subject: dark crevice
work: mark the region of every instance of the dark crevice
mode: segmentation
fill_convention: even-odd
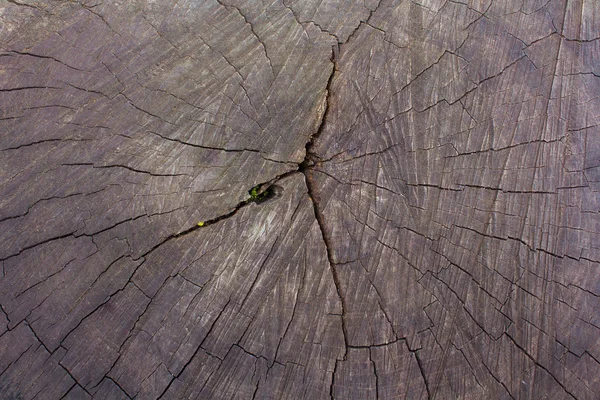
[[[36,206],[38,203],[57,199],[64,199],[75,196],[84,195],[86,193],[82,193],[78,192],[79,193],[74,193],[68,194],[64,196],[54,196],[42,198],[36,201],[28,207],[26,211],[20,214],[16,215],[8,216],[9,217],[0,218],[0,222],[3,222],[7,220],[13,219],[20,218],[26,215],[30,212],[32,208]]]
[[[152,117],[157,119],[170,125],[176,125],[176,124],[170,121],[169,121],[162,117],[147,110],[142,108],[133,102],[125,93],[122,92],[118,94],[122,96],[123,96],[132,107],[145,114]],[[92,92],[94,91],[89,91]]]
[[[189,234],[206,227],[217,223],[233,216],[243,208],[253,203],[258,204],[277,198],[281,195],[282,188],[274,183],[291,175],[298,172],[297,170],[292,170],[280,175],[269,181],[257,185],[248,191],[250,197],[237,204],[231,211],[227,213],[206,221],[200,221],[194,226],[185,230],[167,237],[140,256],[134,259],[134,261],[144,258],[159,247],[169,241]]]
[[[12,361],[1,371],[0,372],[0,376],[4,375],[4,373],[10,369],[12,365],[16,363],[22,357],[34,346],[33,342],[32,344],[28,346],[25,350],[20,353],[17,358],[16,358]]]
[[[270,261],[274,250],[279,244],[279,236],[277,236],[274,241],[269,251],[266,256],[261,263],[255,276],[250,288],[243,299],[240,306],[240,310],[243,310],[247,300],[253,292],[261,276],[263,271],[263,267],[267,264],[267,261]]]
[[[249,148],[231,149],[202,145],[184,141],[179,139],[167,137],[157,132],[152,131],[148,130],[149,133],[156,135],[165,140],[182,144],[183,145],[202,149],[218,151],[234,153],[251,152],[255,153],[262,154],[261,150]],[[283,162],[285,161],[271,160],[277,162]]]
[[[319,157],[312,151],[316,141],[322,134],[325,128],[328,115],[331,109],[330,105],[331,87],[337,67],[335,56],[334,48],[332,47],[331,61],[333,65],[325,90],[325,109],[321,118],[320,124],[316,131],[305,145],[305,158],[299,165],[299,170],[306,175],[307,170],[313,166],[319,161],[321,161]]]
[[[502,386],[510,398],[514,400],[515,398],[512,394],[508,387],[507,387],[505,383],[496,376],[494,374],[491,370],[486,364],[487,363],[483,362],[480,364],[487,370],[489,374],[496,382]]]
[[[261,355],[257,355],[247,350],[237,343],[236,343],[232,345],[232,347],[236,347],[240,349],[245,353],[250,356],[258,360],[258,359],[262,359],[266,361],[268,364],[268,359],[265,357]]]
[[[196,356],[201,350],[212,356],[210,353],[202,347],[204,343],[211,334],[214,328],[229,305],[231,301],[230,297],[225,305],[224,305],[219,314],[214,320],[208,330],[208,331],[192,355],[183,366],[179,372],[175,375],[172,378],[168,384],[162,392],[157,398],[159,399],[163,398],[170,388],[175,380],[179,378],[184,372],[188,366],[192,363]],[[223,361],[220,357],[213,356],[218,359],[222,362]],[[205,384],[208,383],[208,379],[207,379]]]
[[[127,398],[132,399],[132,398],[119,383],[112,378],[108,376],[105,376],[105,379],[110,381],[112,382],[121,390],[122,394],[126,396]]]
[[[261,383],[260,378],[257,383],[256,387],[253,393],[252,400],[256,399],[256,395],[257,395],[259,389],[260,383],[260,381]]]
[[[28,292],[30,290],[45,282],[58,274],[62,273],[71,263],[77,259],[76,257],[70,260],[56,271],[48,275],[41,280],[38,281],[22,290],[16,294],[14,296],[15,301],[16,300],[21,296]]]
[[[418,366],[422,376],[427,393],[427,398],[430,399],[432,398],[428,380],[423,366],[418,351],[414,352],[417,363]]]
[[[4,315],[7,321],[7,325],[6,329],[8,329],[5,331],[9,331],[12,330],[7,327],[10,326],[11,322],[8,314],[4,309],[1,303],[0,305],[0,313]],[[0,336],[1,338],[1,334]]]
[[[61,89],[60,87],[46,86],[27,86],[25,87],[20,87],[12,88],[0,89],[0,92],[8,92],[19,91],[37,89]]]
[[[380,0],[373,10],[369,9],[369,13],[368,17],[364,20],[360,20],[359,24],[356,27],[349,35],[346,40],[343,44],[348,43],[355,35],[361,27],[363,25],[369,26],[377,30],[379,30],[385,33],[384,31],[371,25],[370,22],[373,16],[377,11],[382,2],[382,0]]]
[[[91,141],[94,139],[83,139],[63,138],[53,138],[49,139],[46,139],[32,142],[18,145],[16,146],[0,149],[0,151],[17,150],[22,148],[25,147],[33,146],[39,144],[53,142],[78,142]],[[63,107],[61,106],[56,106],[59,107]],[[34,108],[29,108],[32,109]]]
[[[37,243],[23,247],[16,253],[15,253],[3,258],[0,258],[0,262],[5,261],[9,259],[17,256],[26,251],[36,247],[39,246],[55,241],[63,239],[74,235],[75,233],[76,232],[71,232],[66,234],[55,237],[49,238]]]
[[[349,343],[346,322],[346,311],[347,309],[345,299],[342,293],[340,280],[336,268],[337,263],[335,261],[332,252],[333,245],[326,232],[324,218],[323,214],[313,188],[312,179],[309,171],[303,168],[301,171],[305,176],[306,185],[309,198],[313,207],[315,217],[319,227],[326,250],[327,256],[336,290],[341,304],[342,312],[341,316],[343,333],[346,350],[349,346]]]
[[[339,360],[336,360],[335,362],[334,369],[332,372],[331,382],[330,387],[330,398],[333,399],[335,398],[334,393],[335,379],[335,375],[337,371]]]
[[[380,399],[379,390],[379,378],[375,361],[373,360],[372,353],[371,349],[369,349],[369,358],[372,365],[374,375],[375,379],[375,389],[376,399]]]
[[[305,146],[305,157],[303,161],[298,164],[299,170],[304,176],[307,190],[307,193],[313,207],[314,214],[324,243],[331,272],[336,291],[341,304],[341,319],[342,331],[345,347],[345,351],[343,359],[347,360],[347,352],[350,345],[346,319],[347,311],[347,305],[341,289],[341,284],[332,250],[334,245],[327,233],[324,214],[317,194],[316,193],[312,178],[314,168],[320,160],[320,157],[315,153],[313,149],[317,140],[321,137],[325,129],[328,115],[331,110],[330,99],[332,91],[332,85],[337,67],[336,54],[339,54],[339,46],[332,46],[331,60],[332,68],[325,90],[325,108],[322,115],[320,124]],[[335,374],[335,369],[332,375],[330,394],[333,399],[333,389]],[[338,361],[336,359],[336,370]]]
[[[263,49],[265,57],[269,64],[272,72],[275,76],[275,70],[271,60],[268,54],[266,45],[261,39],[256,31],[254,26],[252,22],[245,16],[239,8],[232,4],[226,4],[221,0],[216,0],[220,5],[227,9],[232,9],[236,10],[243,19],[246,24],[250,27],[251,32],[260,44]]]
[[[10,53],[12,53],[24,56],[28,56],[43,59],[47,59],[52,60],[69,68],[77,71],[84,72],[89,72],[91,71],[86,71],[72,66],[67,64],[64,62],[54,57],[50,56],[41,55],[27,52],[23,52],[14,50],[11,50]],[[24,5],[29,6],[34,8],[38,8],[29,5],[23,4]],[[15,1],[7,0],[10,2],[14,2]]]
[[[44,10],[38,7],[26,3],[22,3],[15,0],[7,0],[8,2],[18,6],[22,6],[31,8],[35,9],[39,11],[44,11]]]
[[[329,31],[318,23],[314,21],[302,21],[296,13],[292,6],[286,4],[285,0],[282,1],[283,6],[289,10],[296,21],[301,27],[306,30],[305,25],[311,23],[315,26],[322,32],[331,36],[335,39],[338,44],[341,44],[342,42],[338,36],[334,33]]]
[[[48,353],[48,354],[52,354],[53,352],[48,349],[48,348],[34,330],[30,324],[26,322],[24,325],[30,330],[36,339],[40,344]]]
[[[123,292],[129,283],[131,278],[127,281],[123,287],[113,292],[108,294],[104,300],[93,309],[80,319],[78,323],[71,329],[67,333],[63,335],[63,338],[58,345],[56,345],[53,351],[57,348],[62,347],[64,341],[76,330],[86,321],[88,317],[92,316],[93,314],[104,306],[119,293]],[[141,264],[137,267],[141,266]]]
[[[74,384],[69,388],[69,390],[64,393],[60,398],[59,400],[63,400],[64,399],[68,397],[70,392],[76,388],[74,387],[80,386],[76,383],[72,383]]]
[[[137,169],[126,165],[117,164],[111,165],[96,165],[92,163],[64,163],[60,166],[90,166],[95,169],[99,169],[120,168],[125,169],[133,172],[138,173],[150,175],[156,177],[167,177],[188,176],[185,174],[166,174],[156,173],[149,171]]]
[[[83,8],[103,21],[104,24],[114,33],[121,38],[121,34],[112,27],[107,21],[104,16],[93,10],[96,7],[102,3],[100,3],[89,5],[83,4],[82,1],[75,1],[75,4],[76,3]]]
[[[348,348],[353,349],[366,349],[379,348],[383,348],[399,342],[403,340],[406,344],[407,339],[406,337],[402,337],[400,338],[395,338],[395,339],[388,342],[369,344],[371,345],[348,345]]]
[[[91,393],[86,389],[84,385],[82,385],[68,369],[67,367],[60,362],[58,364],[74,382],[82,388],[84,392],[88,394],[90,397],[91,398],[93,397]]]
[[[533,364],[538,367],[545,371],[563,390],[566,393],[573,399],[577,399],[577,397],[567,389],[565,385],[545,366],[540,363],[523,347],[509,334],[505,333],[504,335],[512,342],[514,346],[518,349],[529,359],[530,359]]]
[[[116,351],[118,355],[108,370],[105,374],[107,378],[109,375],[125,353],[123,351],[124,347],[128,344],[130,339],[140,332],[140,329],[136,330],[136,327],[140,320],[148,310],[152,302],[153,298],[147,296],[132,280],[134,275],[137,270],[137,267],[136,269],[129,279],[129,280],[125,285],[120,291],[123,291],[130,283],[142,293],[148,300],[148,301],[144,308],[141,312],[137,317],[127,335],[123,341],[119,346],[118,350]],[[94,388],[100,385],[102,381],[98,381],[94,387]],[[117,383],[115,379],[112,380]]]
[[[274,184],[278,181],[298,172],[299,171],[295,169],[277,176],[269,181],[259,184],[252,188],[248,191],[249,197],[245,200],[240,202],[229,212],[209,220],[200,222],[196,225],[190,228],[175,234],[168,236],[143,254],[136,258],[132,258],[133,262],[144,258],[159,247],[171,240],[191,233],[197,230],[219,222],[235,215],[238,211],[252,203],[260,204],[280,197],[283,190],[281,186]],[[90,234],[81,234],[79,235],[75,232],[71,232],[44,240],[40,242],[20,248],[17,252],[9,255],[0,259],[0,262],[16,257],[24,252],[39,246],[55,241],[61,240],[70,237],[78,238],[84,236],[90,237],[111,229],[121,224],[132,221],[147,216],[153,216],[144,214],[136,217],[119,222],[109,227]],[[90,163],[79,163],[77,164],[62,164],[65,165],[80,165],[91,166],[94,168],[105,168],[120,167],[131,170],[135,169],[121,165],[103,166],[97,167]],[[155,174],[147,171],[134,170],[140,172],[156,176],[171,176]],[[167,213],[160,213],[155,215],[166,214]]]

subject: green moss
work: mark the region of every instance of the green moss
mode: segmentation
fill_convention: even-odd
[[[259,186],[257,186],[250,189],[249,193],[251,197],[251,200],[254,200],[258,198],[260,194],[259,191]]]
[[[271,187],[268,188],[263,191],[259,190],[261,185],[258,185],[249,190],[250,199],[247,201],[252,202],[254,202],[259,203],[266,200],[271,197],[272,193]]]

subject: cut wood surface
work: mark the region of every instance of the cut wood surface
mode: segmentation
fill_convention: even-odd
[[[600,399],[600,2],[593,0],[276,0],[272,1],[208,0],[95,2],[60,0],[0,0],[0,399]]]

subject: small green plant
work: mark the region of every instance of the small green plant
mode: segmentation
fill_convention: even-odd
[[[201,221],[202,222],[198,222],[197,225],[197,226],[202,227],[204,226],[205,222]]]
[[[274,196],[274,191],[273,186],[268,186],[265,190],[261,191],[260,186],[262,185],[258,185],[249,190],[250,199],[249,197],[248,202],[252,202],[259,203],[265,201]]]
[[[256,186],[251,189],[250,189],[249,193],[252,201],[253,201],[259,198],[260,195],[259,190],[259,186]]]

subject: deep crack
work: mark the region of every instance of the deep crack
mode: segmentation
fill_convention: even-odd
[[[233,216],[240,210],[252,203],[259,204],[279,196],[281,192],[282,188],[274,183],[278,181],[298,172],[297,170],[292,170],[279,175],[266,182],[257,185],[248,191],[250,197],[240,202],[229,212],[206,221],[201,221],[192,227],[175,234],[170,235],[140,256],[133,260],[136,261],[145,257],[164,244],[169,241],[189,234],[197,230],[217,223]]]
[[[340,300],[342,311],[341,318],[343,334],[346,352],[344,359],[346,358],[349,345],[348,335],[346,323],[346,304],[345,299],[342,293],[340,281],[335,265],[336,265],[332,252],[333,246],[325,228],[324,215],[319,203],[318,197],[315,192],[312,180],[312,172],[315,162],[320,159],[312,150],[317,139],[321,136],[326,124],[328,114],[331,108],[330,105],[331,86],[336,70],[335,49],[332,45],[332,57],[331,55],[332,69],[327,84],[325,94],[325,106],[319,127],[306,144],[305,158],[299,165],[299,170],[304,176],[307,189],[307,193],[312,204],[316,220],[318,224],[325,247],[329,264],[337,294]]]

